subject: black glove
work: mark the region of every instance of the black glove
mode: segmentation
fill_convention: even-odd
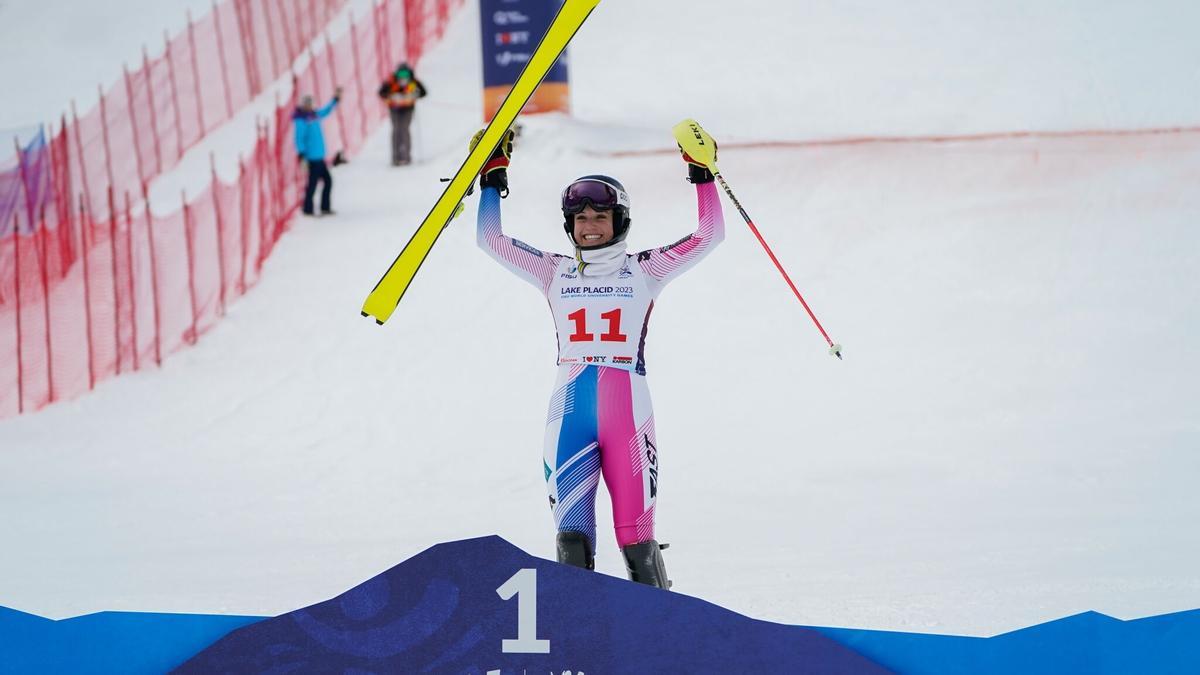
[[[494,187],[498,190],[502,198],[507,196],[508,190],[507,168],[509,165],[513,147],[514,132],[510,129],[505,131],[500,142],[484,165],[480,172],[480,188]],[[470,149],[474,149],[483,136],[484,130],[479,130],[471,140]]]
[[[688,181],[694,184],[710,183],[715,180],[714,176],[708,168],[699,165],[689,164],[689,170]]]
[[[680,147],[684,161],[688,163],[688,181],[694,184],[710,183],[715,180],[714,176],[709,169],[692,158]],[[716,159],[717,145],[713,140],[713,158]]]

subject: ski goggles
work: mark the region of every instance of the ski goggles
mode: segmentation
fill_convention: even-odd
[[[619,188],[602,180],[589,178],[579,180],[567,186],[562,193],[562,208],[565,214],[577,214],[586,206],[590,205],[597,210],[611,210],[618,207],[630,208],[630,200],[627,194]]]

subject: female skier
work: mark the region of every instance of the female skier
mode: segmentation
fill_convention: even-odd
[[[477,225],[477,243],[498,262],[539,289],[550,303],[558,335],[558,378],[550,402],[544,442],[544,473],[557,531],[556,549],[559,562],[594,570],[596,543],[594,498],[601,473],[611,496],[616,537],[631,580],[665,589],[669,586],[659,543],[655,540],[654,520],[658,475],[658,454],[651,403],[645,377],[644,346],[653,302],[666,284],[702,259],[724,236],[723,216],[712,173],[686,156],[689,180],[695,185],[699,208],[699,225],[695,232],[672,244],[628,255],[625,242],[630,226],[630,198],[621,183],[607,176],[591,175],[577,179],[562,191],[561,205],[565,231],[575,250],[574,256],[545,252],[502,234],[500,199],[508,193],[506,173],[513,144],[510,130],[480,172],[481,197]]]

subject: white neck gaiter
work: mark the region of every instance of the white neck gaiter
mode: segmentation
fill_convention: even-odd
[[[615,273],[623,266],[626,255],[626,243],[622,241],[614,245],[599,249],[591,250],[576,249],[576,258],[579,263],[580,273],[587,277],[602,277]]]

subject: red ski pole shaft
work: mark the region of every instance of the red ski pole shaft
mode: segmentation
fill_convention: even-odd
[[[783,267],[762,235],[736,197],[728,184],[720,173],[714,173],[715,177],[720,183],[725,192],[733,203],[788,285],[831,348],[831,353],[841,359],[840,349],[829,336]]]

